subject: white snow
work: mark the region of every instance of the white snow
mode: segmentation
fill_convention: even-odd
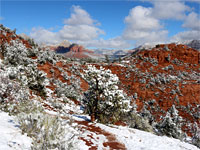
[[[127,127],[115,126],[111,127],[100,124],[96,124],[100,127],[106,131],[111,133],[114,134],[119,141],[120,142],[124,144],[127,149],[128,150],[171,150],[200,150],[197,147],[188,143],[183,142],[177,139],[171,138],[164,136],[158,136],[151,133],[142,131],[140,130],[128,128]]]
[[[0,111],[0,146],[0,150],[27,150],[31,149],[31,142],[32,142],[31,138],[27,137],[26,135],[22,135],[21,130],[19,128],[18,124],[14,121],[14,117],[13,116],[9,116],[8,113],[2,112]]]

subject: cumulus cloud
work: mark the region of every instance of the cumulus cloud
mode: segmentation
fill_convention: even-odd
[[[98,29],[99,22],[91,18],[90,14],[79,6],[72,6],[72,12],[70,16],[70,18],[64,19],[64,24],[62,28],[57,32],[53,32],[50,30],[45,29],[40,27],[41,28],[33,28],[30,34],[30,36],[40,43],[53,44],[57,44],[63,41],[64,40],[69,40],[74,43],[77,43],[85,46],[86,47],[107,48],[128,48],[130,45],[121,37],[109,38],[111,39],[105,40],[98,37],[100,36],[98,35],[105,34],[105,32],[99,28]]]
[[[167,34],[168,36],[168,30],[159,30],[161,31],[156,31],[148,32],[148,35],[143,38],[141,38],[137,40],[136,41],[136,46],[138,46],[146,43],[147,44],[155,44],[162,43],[166,43],[168,39]]]
[[[189,28],[193,30],[200,30],[200,17],[198,16],[199,15],[194,12],[191,12],[186,18],[183,25],[182,26],[182,27]]]
[[[61,40],[58,34],[50,31],[41,27],[37,27],[39,28],[33,28],[30,34],[30,38],[31,36],[34,40],[35,38],[35,41],[39,43],[52,44],[56,44],[60,42]]]
[[[146,8],[141,6],[137,6],[130,10],[129,14],[126,18],[125,16],[125,23],[132,28],[134,29],[132,30],[142,30],[147,31],[151,29],[159,29],[161,27],[159,23],[159,20],[155,19],[152,15],[152,8]]]
[[[148,8],[140,6],[138,6],[131,9],[128,16],[127,17],[126,16],[124,21],[126,25],[126,27],[123,34],[123,38],[127,39],[128,40],[136,40],[136,44],[142,44],[148,42],[158,42],[165,41],[167,36],[168,32],[167,30],[162,30],[162,26],[159,20],[153,16],[152,12],[153,10],[152,8]]]
[[[152,11],[153,16],[154,16],[159,19],[171,19],[182,20],[186,17],[185,13],[186,11],[190,11],[192,9],[186,5],[185,4],[184,2],[177,0],[171,1],[167,1],[163,0],[163,1],[154,0],[150,2],[154,3],[153,4],[154,6],[153,13]]]
[[[80,40],[84,41],[91,40],[98,37],[100,34],[104,34],[104,31],[94,26],[88,25],[79,25],[73,26],[69,25],[65,25],[58,33],[61,38],[64,38],[70,40]]]
[[[172,40],[176,41],[185,42],[183,41],[194,40],[200,40],[200,17],[197,13],[193,12],[192,12],[188,14],[184,20],[183,25],[182,23],[182,27],[186,28],[188,30],[181,32],[180,32],[172,37]]]
[[[86,47],[90,47],[105,48],[118,48],[116,49],[123,48],[129,48],[131,46],[127,41],[122,38],[123,37],[117,36],[119,37],[111,38],[107,40],[101,38],[101,39],[92,40],[84,42],[82,41],[80,41],[78,42]]]
[[[50,44],[57,44],[65,40],[70,40],[71,42],[80,44],[86,47],[107,48],[127,48],[130,46],[129,42],[136,43],[135,47],[136,46],[146,43],[163,43],[168,42],[169,38],[168,35],[168,31],[160,21],[167,20],[177,20],[183,22],[182,27],[187,29],[188,31],[181,32],[171,38],[171,40],[180,41],[192,39],[199,39],[200,23],[200,19],[199,14],[191,11],[194,11],[181,0],[158,0],[148,0],[154,5],[151,7],[136,6],[130,10],[128,15],[124,19],[125,27],[123,33],[117,37],[112,38],[105,40],[99,36],[106,33],[98,26],[100,23],[92,18],[88,12],[79,6],[72,6],[71,13],[69,18],[64,19],[63,23],[64,23],[60,30],[54,33],[52,30],[41,28],[33,28],[30,34],[31,37],[35,39],[39,42]]]
[[[192,12],[193,10],[194,9],[185,4],[186,3],[182,0],[156,0],[146,0],[153,4],[153,6],[151,9],[151,17],[156,19],[160,21],[163,20],[176,20],[181,21],[183,22],[182,27],[187,29],[186,31],[180,32],[169,39],[170,42],[179,41],[183,41],[195,39],[200,39],[200,17],[198,13]],[[129,31],[129,34],[135,33],[133,37],[137,37],[137,34],[141,35],[140,36],[140,37],[144,37],[143,40],[146,41],[145,37],[149,37],[149,41],[157,41],[156,40],[159,36],[161,39],[161,41],[166,39],[167,35],[167,30],[158,30],[158,32],[152,32],[149,36],[148,33],[143,31],[139,32],[140,31],[135,31],[131,33]],[[200,2],[197,0],[190,0],[194,2]],[[152,40],[152,39],[156,39]]]
[[[142,1],[147,1],[152,3],[153,6],[148,8],[146,7],[139,6],[132,8],[128,15],[125,19],[124,21],[126,26],[124,31],[123,33],[123,37],[128,40],[134,40],[136,41],[136,45],[138,45],[146,43],[154,43],[179,41],[183,41],[196,39],[200,39],[200,16],[199,14],[194,12],[194,8],[193,8],[188,5],[182,0],[144,0]],[[182,22],[182,27],[186,29],[184,30],[186,31],[180,32],[172,37],[168,37],[168,30],[165,29],[163,24],[160,23],[164,20],[169,21],[174,20]],[[200,2],[197,0],[191,0],[194,2]]]
[[[70,18],[64,20],[65,25],[57,32],[53,32],[50,30],[49,30],[42,28],[33,28],[30,34],[30,36],[40,43],[55,44],[59,43],[63,40],[71,40],[75,42],[78,41],[84,41],[96,39],[100,34],[104,34],[104,31],[97,27],[97,25],[95,24],[97,21],[92,19],[90,15],[83,9],[79,6],[72,6],[72,13],[70,17]]]
[[[70,17],[71,18],[65,19],[64,18],[64,23],[70,25],[93,25],[94,21],[95,22],[91,17],[88,12],[84,10],[79,6],[72,6],[72,13]]]
[[[171,38],[171,41],[177,41],[182,42],[195,39],[198,40],[200,40],[200,31],[192,30],[190,31],[184,31],[179,33],[175,35]]]

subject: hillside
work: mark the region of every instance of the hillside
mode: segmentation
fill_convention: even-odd
[[[169,44],[167,45],[158,45],[150,50],[139,50],[126,57],[120,63],[88,63],[87,61],[73,60],[61,55],[57,54],[53,51],[38,47],[34,42],[26,40],[15,34],[15,32],[1,25],[0,30],[0,101],[1,111],[7,112],[18,122],[20,130],[32,139],[32,144],[28,143],[20,143],[20,145],[26,144],[34,149],[42,149],[45,147],[48,149],[134,149],[169,149],[192,150],[199,149],[200,143],[199,135],[200,121],[200,63],[200,52],[184,45]],[[89,65],[96,66],[98,72],[103,68],[112,70],[107,72],[118,79],[120,83],[113,89],[125,92],[130,102],[130,107],[134,116],[130,116],[125,112],[126,117],[120,116],[121,120],[117,121],[114,125],[110,123],[99,123],[99,119],[91,122],[90,114],[86,113],[84,99],[87,95],[87,91],[92,90],[91,83],[84,78]],[[108,81],[103,84],[108,85],[112,82]],[[2,112],[0,112],[3,117],[7,116]],[[13,145],[9,146],[14,149]],[[9,123],[9,119],[5,122]]]
[[[188,135],[192,135],[193,131],[191,124],[196,123],[200,126],[199,121],[200,106],[199,108],[200,100],[200,54],[198,51],[188,47],[184,45],[169,44],[167,45],[158,45],[150,50],[142,50],[134,53],[129,57],[122,61],[123,67],[113,66],[108,66],[111,70],[119,76],[121,82],[123,87],[127,92],[128,94],[133,95],[136,102],[138,106],[138,110],[142,110],[140,111],[146,113],[146,108],[149,114],[153,115],[153,120],[161,121],[164,116],[174,107],[178,110],[178,112],[182,118],[183,123],[182,128]]]

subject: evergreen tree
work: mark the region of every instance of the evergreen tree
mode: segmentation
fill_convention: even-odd
[[[183,121],[181,116],[179,116],[178,111],[173,104],[172,106],[166,114],[166,116],[156,125],[156,129],[159,131],[161,135],[167,135],[167,136],[183,140],[186,136],[181,129],[183,124],[182,121]]]
[[[96,120],[102,123],[113,123],[120,120],[120,116],[123,116],[125,112],[127,112],[129,107],[130,107],[129,103],[130,101],[127,96],[123,93],[123,91],[118,89],[118,85],[119,81],[118,77],[114,74],[111,73],[111,70],[105,70],[105,69],[101,67],[98,70],[95,66],[89,65],[87,70],[84,70],[85,73],[83,77],[87,81],[89,85],[89,90],[83,95],[85,95],[83,100],[86,110],[86,112],[90,114],[91,118],[91,122],[92,121]]]
[[[107,55],[105,55],[105,59],[106,63],[110,63],[109,56]]]

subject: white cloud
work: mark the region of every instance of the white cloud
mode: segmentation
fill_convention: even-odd
[[[156,31],[148,32],[148,35],[143,38],[141,38],[137,40],[136,41],[136,46],[138,46],[146,43],[147,45],[147,43],[150,44],[165,43],[167,42],[168,38],[167,39],[168,31],[166,30],[159,30],[161,31]]]
[[[70,17],[70,18],[64,20],[65,25],[57,32],[53,32],[50,30],[49,30],[42,28],[33,28],[30,34],[30,36],[40,43],[55,44],[62,42],[62,40],[71,40],[74,42],[81,41],[85,42],[83,41],[93,40],[99,37],[100,34],[104,34],[104,31],[98,28],[94,23],[98,22],[97,21],[92,19],[88,13],[79,6],[72,6],[72,13]]]
[[[190,0],[190,2],[193,2],[200,3],[200,1],[198,0]]]
[[[187,28],[187,30],[185,31],[180,32],[172,37],[171,40],[172,41],[177,41],[182,42],[190,40],[200,40],[200,15],[194,12],[191,12],[184,18],[182,26],[183,28]]]
[[[90,16],[87,11],[83,10],[80,6],[72,6],[72,13],[70,17],[71,18],[65,19],[64,18],[64,23],[70,25],[93,25],[94,21],[95,22]]]
[[[146,8],[141,6],[137,6],[130,10],[129,14],[125,19],[125,23],[129,25],[129,26],[135,30],[147,30],[147,31],[151,29],[159,29],[161,27],[159,23],[159,20],[155,19],[152,15],[152,8]]]
[[[131,9],[128,16],[127,17],[126,16],[124,22],[125,20],[126,27],[123,34],[123,38],[127,39],[128,40],[136,40],[136,44],[142,44],[148,42],[164,42],[166,39],[168,32],[167,30],[162,30],[162,25],[161,25],[159,20],[155,18],[152,14],[153,9],[151,8],[147,8],[140,6],[138,6]]]
[[[104,34],[104,31],[94,26],[88,25],[79,25],[73,26],[69,25],[65,25],[58,33],[61,38],[64,38],[70,40],[80,40],[84,41],[91,40],[97,38],[100,34]]]
[[[200,40],[200,31],[192,30],[190,31],[186,31],[180,32],[172,37],[171,40],[172,41],[178,41],[182,42],[190,40],[195,40],[193,39],[198,40]]]
[[[4,18],[0,16],[0,20],[4,20]]]
[[[34,38],[36,42],[40,43],[53,44],[59,43],[61,40],[59,36],[58,37],[57,33],[52,32],[46,29],[40,27],[38,28],[33,28],[30,34],[30,37]]]
[[[33,28],[31,33],[31,37],[36,39],[36,41],[49,44],[56,44],[66,40],[83,45],[87,47],[106,48],[127,48],[130,46],[129,42],[136,43],[136,46],[146,43],[164,43],[168,41],[168,30],[165,29],[163,24],[161,24],[161,21],[166,20],[177,20],[183,22],[182,27],[187,28],[188,31],[181,32],[171,38],[171,40],[176,40],[199,39],[199,32],[196,30],[200,30],[200,22],[199,15],[194,12],[190,12],[189,15],[186,15],[188,11],[193,10],[182,1],[178,0],[162,0],[149,0],[153,5],[153,7],[145,7],[139,6],[132,8],[129,12],[128,16],[124,18],[125,28],[122,34],[117,37],[112,38],[105,40],[98,37],[101,35],[106,33],[98,27],[99,22],[93,19],[87,11],[83,9],[79,6],[72,6],[72,12],[69,18],[64,19],[64,24],[62,28],[57,32],[53,32],[52,30],[41,28]]]
[[[182,27],[189,28],[193,30],[199,30],[200,32],[200,17],[198,16],[199,15],[194,12],[191,12],[186,18],[184,24],[183,23]]]
[[[184,2],[177,0],[172,1],[168,1],[162,0],[164,1],[159,0],[159,1],[157,0],[156,1],[152,1],[152,2],[154,6],[153,13],[152,11],[153,16],[159,19],[171,19],[182,20],[186,17],[185,12],[191,10],[190,7],[186,6]]]
[[[102,39],[102,38],[100,39],[92,40],[84,42],[82,41],[80,41],[78,42],[86,47],[90,47],[105,48],[118,48],[116,49],[123,48],[129,48],[131,46],[127,41],[123,39],[119,36],[120,37],[111,38],[107,40]]]

